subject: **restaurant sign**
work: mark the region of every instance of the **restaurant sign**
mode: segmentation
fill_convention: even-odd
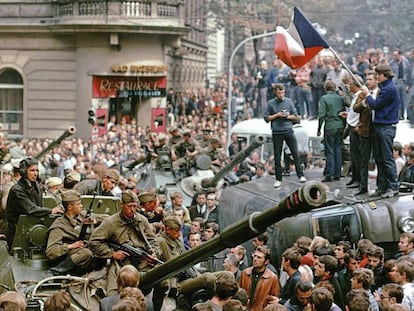
[[[139,77],[135,76],[131,77],[125,76],[93,76],[93,98],[123,97],[137,96],[146,97],[166,97],[166,76],[158,77]]]

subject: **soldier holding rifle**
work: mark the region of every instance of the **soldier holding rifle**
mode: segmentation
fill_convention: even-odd
[[[92,233],[90,240],[90,247],[94,255],[99,258],[108,259],[112,260],[108,273],[107,284],[107,295],[109,295],[117,293],[117,287],[116,276],[120,266],[131,263],[136,266],[139,271],[147,271],[154,264],[154,260],[150,260],[145,256],[138,258],[121,249],[110,248],[110,244],[122,244],[126,243],[135,248],[140,248],[144,250],[155,257],[158,256],[158,246],[153,232],[151,226],[145,217],[137,213],[138,203],[138,199],[135,193],[130,190],[127,190],[122,193],[122,208],[120,213],[111,216],[104,220],[100,226]]]
[[[69,272],[75,268],[87,268],[91,262],[93,257],[92,252],[88,249],[83,237],[81,236],[82,229],[91,224],[91,218],[87,217],[83,218],[81,214],[82,209],[81,196],[76,190],[70,190],[66,191],[62,191],[62,204],[65,210],[64,215],[54,221],[49,230],[49,236],[46,251],[46,256],[51,260],[60,260],[59,264],[49,270],[52,275],[61,275]]]

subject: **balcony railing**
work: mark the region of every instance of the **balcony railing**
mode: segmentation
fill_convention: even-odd
[[[125,17],[172,18],[180,18],[180,13],[179,8],[182,2],[178,0],[175,4],[174,1],[169,1],[165,3],[153,2],[148,0],[134,1],[113,1],[109,0],[105,1],[98,1],[77,0],[73,1],[60,1],[58,5],[58,13],[60,17],[85,16],[93,17],[94,16],[98,17],[107,15]]]

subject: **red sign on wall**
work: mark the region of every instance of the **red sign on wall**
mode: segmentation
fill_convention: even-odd
[[[161,133],[166,133],[166,109],[164,108],[152,108],[151,113],[151,130],[152,132]]]
[[[158,77],[139,77],[135,76],[131,77],[125,76],[93,76],[93,98],[100,98],[117,97],[122,94],[122,97],[134,96],[153,97],[166,97],[166,76]]]

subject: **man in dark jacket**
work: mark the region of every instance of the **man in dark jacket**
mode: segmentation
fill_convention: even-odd
[[[380,196],[385,197],[391,197],[398,192],[398,185],[395,161],[393,155],[393,144],[396,133],[397,124],[399,120],[399,108],[400,100],[397,88],[392,80],[393,74],[389,65],[385,64],[380,64],[375,68],[379,85],[380,91],[376,98],[371,95],[367,87],[363,87],[363,93],[367,96],[366,101],[369,106],[374,112],[374,119],[372,123],[373,133],[373,153],[378,172],[377,181],[377,190],[369,196],[376,197]]]
[[[7,225],[8,223],[7,232],[7,241],[10,251],[12,246],[17,225],[20,215],[30,215],[42,217],[52,214],[64,213],[61,207],[57,206],[52,209],[42,206],[42,192],[37,181],[39,172],[37,159],[27,158],[21,161],[19,166],[20,168],[20,173],[22,177],[10,190],[7,202],[6,213]]]

